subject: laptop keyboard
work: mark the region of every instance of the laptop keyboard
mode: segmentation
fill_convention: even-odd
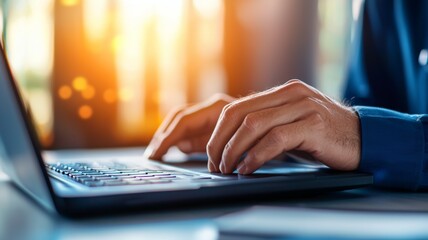
[[[160,170],[138,169],[118,169],[106,167],[94,167],[84,163],[76,163],[66,164],[58,163],[56,164],[47,164],[46,167],[52,171],[54,171],[68,177],[76,182],[83,184],[90,187],[114,186],[125,185],[136,185],[157,184],[161,184],[188,181],[194,182],[209,181],[215,180],[214,178],[207,176],[194,173],[182,172],[174,170]]]

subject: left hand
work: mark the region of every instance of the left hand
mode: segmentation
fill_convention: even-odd
[[[265,163],[281,153],[295,150],[304,152],[328,166],[338,170],[355,170],[359,165],[361,147],[359,118],[354,110],[331,99],[314,88],[298,80],[290,80],[286,84],[236,100],[224,107],[209,141],[207,145],[207,152],[211,166],[210,171],[231,174],[237,167],[239,174],[251,174]],[[247,151],[247,156],[239,163],[240,157]]]

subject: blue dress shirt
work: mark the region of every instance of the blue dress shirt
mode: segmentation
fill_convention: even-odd
[[[359,115],[361,126],[361,158],[359,171],[374,173],[375,186],[413,190],[428,190],[428,18],[428,1],[422,0],[415,1],[397,0],[367,0],[364,4],[357,27],[350,61],[345,94],[345,99],[352,104]]]

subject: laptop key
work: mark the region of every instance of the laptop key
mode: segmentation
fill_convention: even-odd
[[[103,180],[102,183],[103,181],[105,185],[108,186],[112,186],[125,185],[128,183],[124,181],[115,180],[111,181],[107,181]]]
[[[107,176],[103,175],[103,176],[96,177],[97,180],[116,180],[119,178],[115,177]]]
[[[94,178],[98,177],[102,177],[107,175],[99,174],[88,174],[86,176],[90,177],[94,177]]]
[[[167,175],[163,176],[155,176],[162,179],[172,178],[176,178],[176,176],[170,175]]]
[[[121,176],[130,176],[127,174],[117,173],[115,174],[107,174],[110,176],[120,177]]]
[[[152,175],[157,176],[169,176],[172,174],[166,173],[152,173]]]
[[[138,173],[138,171],[136,170],[117,170],[120,171],[122,173],[133,174],[134,173]]]
[[[108,171],[100,171],[101,173],[106,174],[122,174],[120,173],[122,172],[118,171],[113,170],[115,171],[110,170]]]
[[[173,181],[169,180],[148,180],[148,182],[153,183],[170,183]]]
[[[84,182],[84,184],[90,187],[95,187],[104,186],[104,182],[100,181],[88,181]]]
[[[151,173],[149,174],[158,173],[163,173],[163,171],[157,170],[145,170],[142,172]]]
[[[145,175],[142,174],[138,175],[131,175],[131,176],[139,178],[147,178],[156,177],[153,175]]]
[[[131,179],[137,179],[135,177],[131,176],[117,176],[117,178],[122,180]]]
[[[141,185],[152,184],[148,181],[128,181],[127,183],[130,185]]]
[[[150,182],[146,180],[136,179],[125,179],[127,180],[123,180],[125,181],[129,184],[135,185],[150,184]]]
[[[92,171],[86,170],[81,170],[78,172],[88,174],[100,173],[98,171],[94,171],[90,170]]]
[[[75,179],[80,182],[82,182],[82,183],[86,181],[90,181],[94,180],[94,178],[88,177],[76,177]]]

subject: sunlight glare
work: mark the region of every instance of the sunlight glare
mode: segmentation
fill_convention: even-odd
[[[154,1],[124,0],[118,1],[118,9],[117,34],[112,43],[116,56],[116,65],[118,92],[118,97],[120,101],[118,107],[118,116],[120,132],[129,136],[133,135],[137,136],[142,134],[142,125],[144,121],[144,102],[145,98],[144,89],[144,56],[145,52],[144,46],[145,42],[144,33],[145,27],[151,19],[153,6]]]
[[[75,6],[79,4],[80,0],[61,0],[61,4],[64,6],[69,7]]]
[[[211,18],[216,17],[222,6],[222,0],[193,0],[193,4],[198,13],[202,16],[206,18]]]
[[[87,39],[94,44],[96,44],[103,40],[106,36],[107,29],[108,25],[108,17],[109,12],[108,9],[110,1],[104,0],[87,0],[83,2],[83,6],[84,28]]]

